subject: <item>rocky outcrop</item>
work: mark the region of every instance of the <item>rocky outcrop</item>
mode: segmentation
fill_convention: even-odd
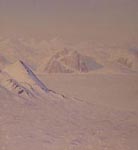
[[[57,53],[53,56],[51,58],[45,66],[41,67],[43,72],[54,73],[64,73],[81,72],[87,72],[98,69],[102,67],[102,65],[97,63],[94,59],[88,56],[81,55],[81,54],[76,51],[69,50],[65,49],[66,50]]]

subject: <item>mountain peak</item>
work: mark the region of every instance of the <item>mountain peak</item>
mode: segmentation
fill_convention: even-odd
[[[48,91],[48,89],[38,78],[33,72],[28,65],[27,65],[21,60],[19,60],[14,63],[7,66],[3,71],[4,72],[5,72],[13,79],[20,83],[27,83],[31,85],[32,85],[32,87],[36,86],[40,88],[42,90],[46,92]]]
[[[57,52],[54,56],[53,55],[49,61],[46,66],[42,67],[42,71],[45,71],[49,73],[66,73],[81,72],[85,72],[85,73],[90,71],[99,69],[103,67],[101,64],[97,63],[95,59],[91,57],[83,55],[77,51],[75,50],[65,49],[62,51]]]

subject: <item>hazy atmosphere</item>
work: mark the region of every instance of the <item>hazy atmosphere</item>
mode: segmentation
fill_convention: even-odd
[[[136,42],[138,33],[138,10],[137,8],[138,4],[138,0],[0,0],[0,31],[2,35],[7,36],[20,36],[40,38],[50,38],[56,36],[72,41],[89,40],[98,40],[106,42],[110,40],[111,42],[115,42],[121,40],[126,43],[131,41]]]
[[[138,0],[0,0],[0,150],[138,150]]]

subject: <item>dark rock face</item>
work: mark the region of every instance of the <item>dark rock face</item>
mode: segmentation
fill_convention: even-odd
[[[19,95],[29,96],[30,97],[31,96],[32,98],[33,94],[33,89],[32,91],[33,87],[32,89],[31,85],[28,85],[28,88],[26,85],[26,87],[16,81],[17,80],[12,79],[8,79],[7,81],[6,79],[6,85],[11,89],[13,90],[11,91],[15,91],[13,92]]]
[[[55,60],[53,61],[52,61],[48,64],[50,65],[46,65],[48,66],[44,69],[48,72],[51,73],[56,73],[54,72],[59,73],[61,72],[66,73],[70,73],[74,71],[72,71],[69,69],[68,69],[63,65],[59,62]]]
[[[45,72],[52,73],[64,73],[81,72],[87,72],[98,69],[102,67],[103,66],[99,64],[92,58],[91,57],[82,55],[76,51],[73,51],[65,50],[60,52],[59,52],[52,57],[49,61],[44,69]]]
[[[118,60],[119,63],[129,68],[132,68],[133,64],[134,63],[130,61],[126,58],[120,57]]]

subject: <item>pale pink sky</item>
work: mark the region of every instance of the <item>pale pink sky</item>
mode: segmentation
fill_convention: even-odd
[[[59,36],[66,39],[79,40],[95,39],[96,40],[110,40],[108,39],[117,40],[122,40],[127,39],[125,40],[133,39],[137,38],[138,32],[138,0],[0,0],[0,32],[2,36],[5,35],[10,36],[14,35],[25,36],[40,37],[44,38],[48,36]]]

